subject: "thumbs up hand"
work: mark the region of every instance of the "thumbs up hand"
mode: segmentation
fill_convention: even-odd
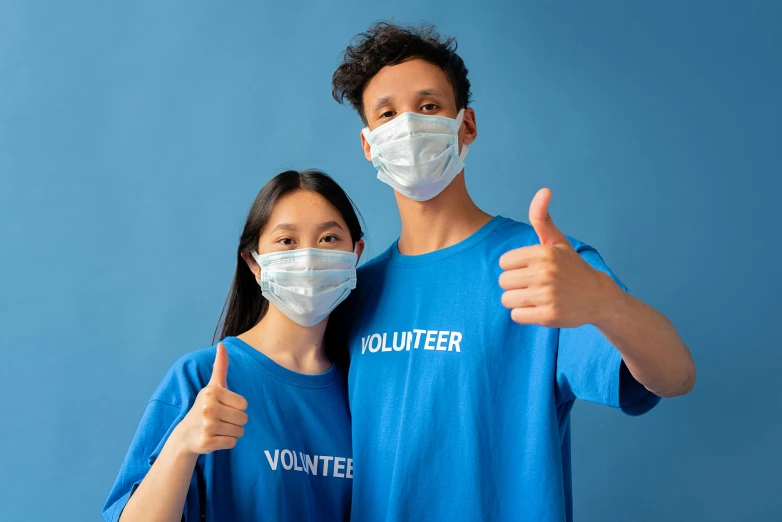
[[[212,375],[208,384],[198,394],[193,406],[171,435],[177,439],[179,447],[190,454],[206,454],[217,450],[233,448],[244,432],[243,426],[247,423],[248,418],[246,413],[247,401],[241,396],[227,389],[227,376],[229,360],[227,352],[223,344],[218,344]]]
[[[549,189],[541,189],[532,200],[529,210],[529,220],[540,241],[539,245],[524,247],[506,252],[500,259],[500,266],[504,270],[499,279],[500,287],[505,290],[501,303],[511,310],[511,318],[519,324],[532,324],[555,328],[577,327],[586,324],[594,324],[600,320],[603,313],[603,297],[607,296],[613,282],[609,276],[592,268],[575,250],[562,232],[556,227],[551,218],[548,209],[552,194]]]

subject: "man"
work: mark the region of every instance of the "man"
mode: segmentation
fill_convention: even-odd
[[[387,251],[360,268],[358,287],[344,311],[340,327],[346,332],[350,355],[349,392],[353,424],[354,483],[352,515],[355,520],[572,520],[569,414],[576,398],[613,406],[633,416],[648,412],[660,399],[689,393],[695,382],[695,369],[689,351],[665,316],[630,295],[592,247],[563,235],[548,216],[551,192],[544,188],[531,200],[528,225],[488,214],[477,207],[466,190],[463,158],[478,132],[465,65],[455,51],[455,40],[442,40],[432,27],[408,28],[380,22],[355,39],[333,77],[333,93],[338,102],[347,99],[366,125],[360,136],[364,153],[378,171],[378,179],[394,188],[402,225],[400,238]]]

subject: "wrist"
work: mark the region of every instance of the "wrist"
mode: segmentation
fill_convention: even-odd
[[[601,271],[595,270],[598,282],[597,303],[594,320],[591,322],[594,326],[601,330],[607,326],[624,308],[627,295],[619,285],[607,274]]]
[[[172,456],[176,460],[190,460],[195,461],[198,457],[198,453],[192,451],[187,443],[186,432],[185,428],[180,422],[172,431],[166,444],[166,446],[170,446]]]

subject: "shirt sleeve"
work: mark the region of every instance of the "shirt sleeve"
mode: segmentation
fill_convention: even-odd
[[[649,391],[634,378],[624,364],[620,353],[592,324],[575,328],[564,328],[559,331],[556,378],[558,399],[560,403],[580,399],[617,408],[629,415],[640,415],[646,413],[659,403],[660,398]],[[574,246],[583,259],[594,268],[608,274],[626,292],[626,287],[609,269],[597,251],[590,246],[575,242]]]
[[[143,479],[159,454],[172,431],[187,413],[187,409],[153,399],[148,404],[121,468],[119,474],[103,509],[104,520],[108,522],[117,522],[129,499]],[[182,521],[198,521],[200,512],[199,493],[195,472],[186,499]],[[200,458],[197,466],[202,465]]]

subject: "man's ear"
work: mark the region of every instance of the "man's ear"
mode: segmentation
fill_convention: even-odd
[[[469,145],[475,141],[478,135],[476,118],[474,109],[470,108],[465,108],[464,112],[462,128],[460,130],[460,142]]]
[[[249,268],[256,278],[261,278],[261,269],[249,252],[242,252],[241,255],[243,259]]]
[[[356,244],[355,248],[355,252],[357,255],[357,265],[359,261],[360,262],[361,257],[365,247],[365,243],[364,240],[359,240]]]
[[[367,161],[372,162],[371,149],[369,142],[366,139],[362,130],[360,134],[361,136],[361,145],[364,151],[365,157]]]

